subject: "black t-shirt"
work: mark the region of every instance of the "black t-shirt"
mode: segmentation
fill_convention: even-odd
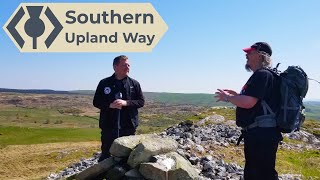
[[[236,112],[236,124],[241,127],[245,127],[253,123],[255,118],[264,114],[263,109],[261,104],[261,100],[265,100],[275,114],[280,104],[280,97],[279,84],[278,81],[280,80],[269,71],[264,69],[259,69],[251,76],[247,82],[243,87],[240,94],[257,98],[258,100],[254,107],[248,109],[237,107]]]

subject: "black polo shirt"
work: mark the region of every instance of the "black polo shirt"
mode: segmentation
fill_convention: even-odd
[[[274,113],[276,113],[280,105],[280,96],[279,81],[278,77],[274,75],[269,71],[265,69],[260,69],[255,71],[241,90],[240,94],[257,98],[258,100],[254,107],[247,109],[239,107],[236,108],[236,124],[241,127],[245,127],[253,123],[255,118],[256,117],[264,114],[263,109],[261,104],[261,100],[265,100],[269,106],[270,106]]]

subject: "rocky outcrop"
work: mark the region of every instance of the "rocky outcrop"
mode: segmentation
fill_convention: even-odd
[[[286,137],[293,140],[302,141],[309,144],[313,144],[312,145],[320,147],[320,141],[317,137],[312,134],[305,131],[298,131],[296,132],[285,134],[284,133],[284,137]]]
[[[70,166],[57,175],[52,173],[47,179],[58,179],[62,177],[69,177],[73,174],[84,171],[77,175],[77,179],[86,179],[108,177],[108,179],[205,179],[242,179],[243,173],[243,168],[235,163],[228,163],[224,162],[223,157],[216,156],[213,147],[227,147],[234,146],[240,134],[240,129],[236,127],[232,121],[214,124],[208,124],[201,126],[194,124],[190,121],[186,121],[169,128],[158,135],[142,135],[123,137],[115,140],[110,151],[113,157],[97,164],[98,154],[93,158],[87,160],[83,160]],[[282,143],[279,148],[296,149],[300,150],[305,148],[320,149],[319,139],[313,135],[304,131],[283,135],[286,137],[304,143]],[[280,176],[279,179],[287,180],[288,179],[301,179],[301,175],[284,174]],[[103,163],[108,164],[100,167]],[[86,167],[87,170],[83,171]]]

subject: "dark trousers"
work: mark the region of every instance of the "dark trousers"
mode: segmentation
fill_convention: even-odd
[[[117,137],[118,139],[118,130],[116,129],[103,129],[101,132],[101,141],[102,145],[101,146],[101,150],[102,152],[100,157],[98,161],[99,162],[105,159],[110,157],[110,153],[109,150],[113,142]],[[133,135],[135,134],[136,129],[132,128],[127,128],[129,129],[120,129],[119,132],[119,137]]]
[[[278,144],[282,137],[279,131],[275,129],[258,128],[252,132],[246,132],[244,135],[244,145],[245,159],[244,180],[274,180],[278,179],[278,175],[275,169],[276,153],[278,148]],[[260,129],[260,133],[259,130]]]

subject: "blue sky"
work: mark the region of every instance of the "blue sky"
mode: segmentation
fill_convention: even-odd
[[[274,0],[260,2],[252,0],[234,1],[215,1],[211,0],[201,1],[190,0],[186,1],[124,1],[106,1],[109,2],[150,2],[162,17],[169,28],[152,52],[147,53],[20,53],[3,29],[0,30],[0,47],[1,51],[0,64],[0,88],[72,90],[94,90],[100,79],[109,76],[113,73],[112,64],[113,58],[120,54],[128,55],[131,66],[130,76],[138,80],[144,91],[159,92],[208,93],[214,93],[217,88],[227,88],[239,91],[251,74],[244,69],[245,61],[245,55],[241,49],[251,45],[258,41],[267,41],[273,49],[273,64],[281,63],[280,70],[284,70],[290,65],[301,65],[310,77],[320,80],[320,20],[320,1]],[[20,3],[29,1],[4,1],[0,2],[0,23],[2,27]],[[311,81],[307,99],[320,99],[320,85]],[[35,0],[31,2],[92,2],[79,0],[57,1],[39,1]]]

